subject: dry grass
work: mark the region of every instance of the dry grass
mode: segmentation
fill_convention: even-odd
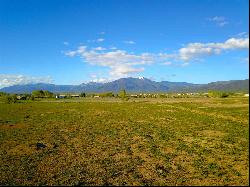
[[[94,101],[90,100],[59,102],[42,102],[7,104],[0,104],[0,185],[7,185],[172,185],[249,185],[249,144],[248,99],[244,98],[211,99],[203,98],[178,99],[136,99],[125,102],[117,100],[100,99]],[[37,143],[45,146],[39,148]]]

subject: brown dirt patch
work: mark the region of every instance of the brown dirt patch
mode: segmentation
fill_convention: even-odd
[[[2,124],[1,126],[0,124],[0,129],[12,129],[23,128],[26,126],[23,124]]]

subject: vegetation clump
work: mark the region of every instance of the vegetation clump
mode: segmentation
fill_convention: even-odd
[[[84,92],[83,91],[80,95],[80,97],[86,97],[86,93]]]
[[[231,95],[233,95],[233,93],[229,92],[215,91],[209,91],[208,94],[209,97],[215,97],[226,98],[230,96]]]
[[[46,90],[45,91],[41,90],[35,90],[33,91],[32,92],[32,96],[34,96],[36,98],[51,98],[55,95],[53,93]]]
[[[16,103],[17,101],[17,97],[14,93],[13,95],[5,95],[3,98],[3,102],[6,103],[10,104],[11,103]]]
[[[120,90],[120,92],[118,93],[118,97],[122,98],[121,99],[126,101],[129,100],[129,97],[128,97],[126,92],[125,89],[124,89]]]
[[[97,94],[101,97],[114,97],[114,94],[111,92],[105,92],[107,93],[103,93]]]

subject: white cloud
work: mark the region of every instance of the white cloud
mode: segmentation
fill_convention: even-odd
[[[180,65],[184,67],[189,65],[190,64],[186,62]]]
[[[242,32],[240,33],[239,33],[235,36],[240,37],[248,37],[248,33],[246,32]]]
[[[92,78],[96,78],[98,76],[95,74],[91,74],[90,77]]]
[[[92,43],[97,43],[102,42],[106,39],[102,38],[97,38],[99,39],[91,40],[87,40],[87,42]]]
[[[153,63],[155,58],[152,54],[146,53],[144,53],[137,55],[126,52],[128,51],[121,50],[117,50],[106,52],[101,51],[103,50],[89,50],[84,46],[80,46],[77,50],[73,51],[69,51],[65,53],[66,55],[71,57],[75,56],[79,56],[86,62],[90,64],[100,66],[107,67],[110,69],[109,73],[111,77],[117,77],[115,78],[125,77],[134,73],[136,73],[144,71],[144,67],[137,67],[144,65]]]
[[[204,44],[198,43],[193,43],[189,44],[187,45],[189,46],[179,49],[179,53],[178,58],[184,61],[189,61],[203,55],[211,55],[213,53],[218,53],[221,51],[213,51],[213,48],[205,46]]]
[[[164,65],[172,65],[172,62],[168,61],[161,63]]]
[[[44,77],[36,77],[21,75],[14,75],[4,74],[0,74],[0,88],[6,87],[14,85],[32,84],[37,83],[52,83],[53,81],[51,77],[50,76]]]
[[[222,43],[190,43],[185,47],[181,48],[176,56],[178,58],[181,60],[185,61],[185,62],[196,59],[203,56],[216,55],[220,54],[222,51],[238,49],[248,49],[249,47],[249,38],[231,38]]]
[[[100,83],[104,83],[108,81],[107,78],[101,77],[99,77],[101,76],[96,74],[92,74],[90,75],[91,79],[89,82],[95,82]]]
[[[222,48],[225,49],[248,49],[249,47],[249,38],[231,38],[229,39],[223,44],[218,43],[219,47],[221,45]]]
[[[114,47],[111,47],[108,49],[112,50],[116,50],[118,48]]]
[[[103,83],[105,83],[109,81],[105,78],[95,78],[97,79],[93,79],[89,82]]]
[[[121,64],[117,65],[111,67],[110,75],[113,77],[119,78],[128,76],[129,74],[134,73],[138,73],[144,71],[144,68],[143,67],[139,68],[135,68],[130,66],[131,65],[124,64]]]
[[[249,57],[246,57],[244,58],[243,59],[244,62],[249,64]]]
[[[101,51],[106,50],[106,48],[100,47],[95,47],[97,48],[92,48],[97,51]]]
[[[69,46],[69,43],[65,41],[65,42],[62,43],[67,46],[68,44]]]
[[[77,55],[79,55],[85,52],[85,51],[87,47],[88,46],[79,46],[77,50],[75,51],[67,51],[65,54],[68,56],[73,57]]]
[[[98,42],[102,42],[106,39],[102,38],[99,38],[95,41]]]
[[[110,47],[108,51],[104,51],[105,48],[99,47],[90,49],[86,46],[80,46],[75,50],[66,52],[65,54],[71,57],[78,56],[83,59],[87,63],[93,65],[107,67],[109,68],[109,74],[107,75],[108,79],[113,79],[130,76],[133,74],[137,74],[144,71],[146,65],[157,63],[167,65],[179,65],[175,63],[181,62],[180,66],[185,66],[189,65],[189,62],[195,60],[200,60],[200,58],[205,57],[211,55],[218,55],[225,51],[240,49],[249,49],[249,38],[230,38],[224,42],[210,43],[190,43],[173,53],[144,53],[138,54],[130,53],[124,50],[113,48],[115,50],[110,51]]]
[[[135,44],[135,42],[130,40],[128,41],[124,41],[124,43],[129,44]]]
[[[119,77],[126,76],[131,73],[139,72],[144,70],[141,68],[135,68],[136,65],[148,64],[152,63],[151,59],[144,54],[140,55],[136,55],[130,54],[125,51],[119,50],[115,50],[117,51],[113,51],[104,53],[99,53],[91,51],[86,52],[88,53],[83,53],[82,56],[88,63],[101,66],[108,67],[110,68],[110,75],[113,76]]]
[[[221,16],[214,16],[216,17],[208,18],[209,21],[216,23],[217,26],[222,27],[229,23],[230,22],[226,21],[226,18]]]

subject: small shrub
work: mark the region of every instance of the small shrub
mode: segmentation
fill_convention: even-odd
[[[227,93],[222,93],[220,97],[223,98],[225,98],[229,96],[229,94]]]
[[[123,89],[122,91],[121,89],[118,95],[119,97],[123,99],[126,98],[126,91]]]
[[[32,94],[29,99],[33,101],[34,101],[35,98]]]
[[[16,103],[17,102],[17,98],[16,95],[8,95],[3,98],[4,103],[8,103],[8,104],[12,103]]]
[[[86,97],[86,93],[82,92],[80,95],[80,97]]]

